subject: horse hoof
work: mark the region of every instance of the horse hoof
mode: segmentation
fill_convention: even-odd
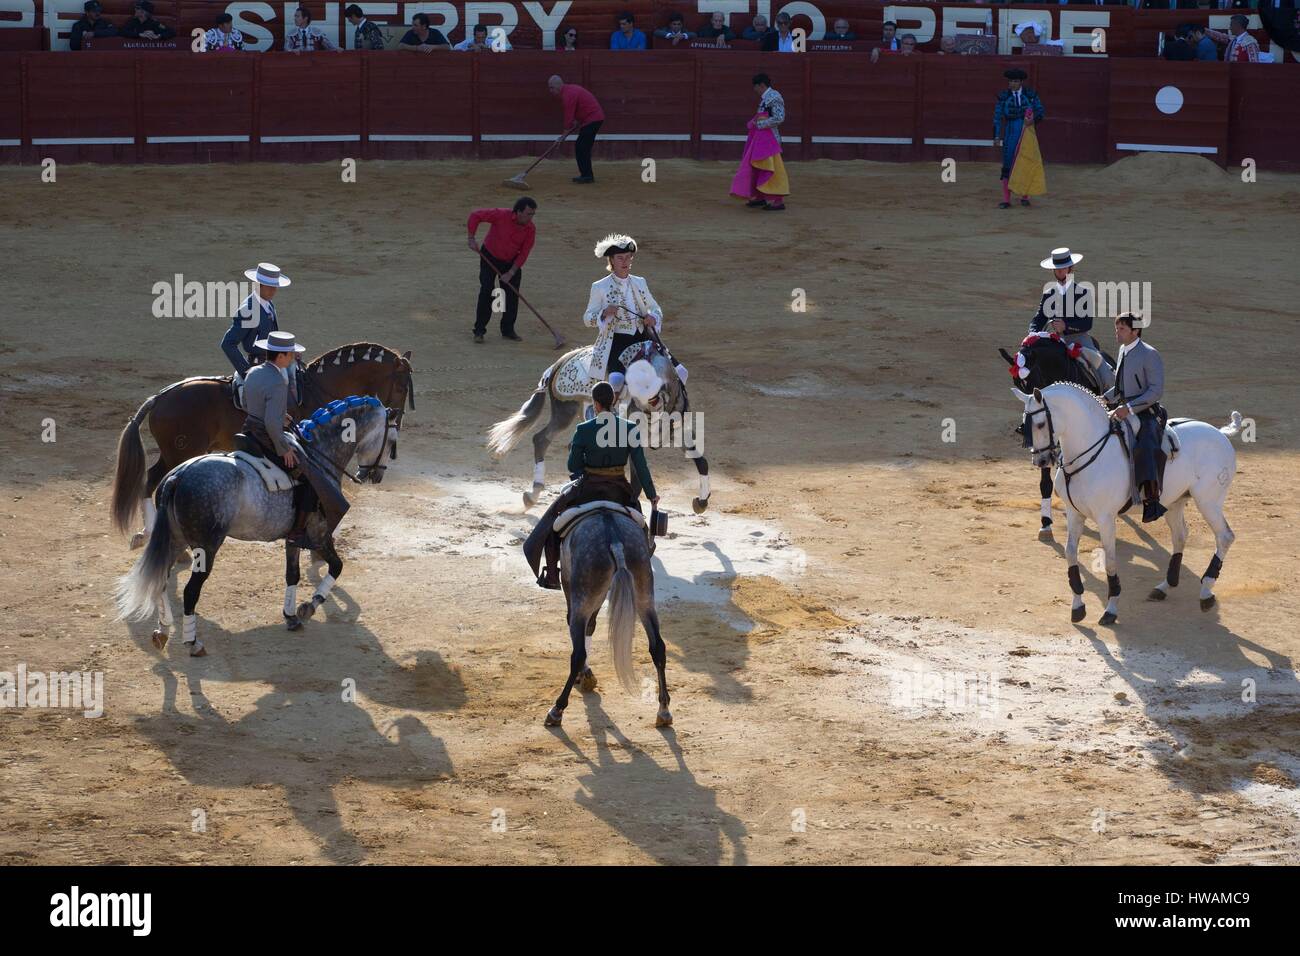
[[[287,630],[292,632],[301,630],[303,627],[303,622],[295,614],[294,616],[285,616],[286,626]]]
[[[151,641],[154,647],[161,652],[165,650],[169,639],[169,634],[167,630],[159,628],[153,631],[151,635]]]
[[[1105,626],[1114,625],[1117,621],[1117,615],[1108,611],[1103,614],[1099,620],[1098,624]]]
[[[1216,603],[1216,596],[1212,595],[1208,597],[1200,599],[1200,607],[1202,611],[1209,611]]]
[[[659,728],[672,726],[673,722],[672,714],[666,709],[662,709],[657,714],[655,722],[655,726]]]
[[[1165,592],[1157,588],[1151,590],[1148,596],[1148,600],[1153,601],[1162,601],[1166,600],[1167,596]]]
[[[582,673],[580,683],[580,690],[584,692],[591,692],[597,690],[597,680],[591,670],[587,669]]]
[[[548,712],[544,721],[544,726],[549,727],[557,727],[562,725],[563,712],[552,707]]]
[[[1081,605],[1078,607],[1072,608],[1071,615],[1071,621],[1074,623],[1078,623],[1084,619],[1086,612],[1086,606]]]
[[[522,498],[524,503],[525,509],[529,509],[536,504],[536,499],[530,492],[523,492]]]
[[[1045,531],[1050,533],[1053,525],[1053,520],[1049,517],[1041,516],[1040,533]]]
[[[1038,537],[1041,539],[1048,539],[1053,538],[1053,531],[1050,525],[1041,526],[1038,532]]]
[[[697,497],[692,499],[692,507],[695,514],[702,514],[707,510],[708,504],[708,499],[702,499]]]
[[[316,606],[314,602],[304,602],[299,604],[296,610],[295,616],[299,621],[299,627],[301,627],[302,623],[311,618],[314,614],[316,610]]]
[[[145,532],[141,531],[133,534],[128,545],[132,551],[143,547],[146,541],[146,536]]]
[[[189,653],[191,657],[202,657],[207,656],[206,648],[201,641],[196,641],[191,644]]]

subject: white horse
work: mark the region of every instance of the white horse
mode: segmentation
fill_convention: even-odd
[[[1068,526],[1066,550],[1069,583],[1073,594],[1071,620],[1076,623],[1085,617],[1084,591],[1078,564],[1078,546],[1085,518],[1097,523],[1103,545],[1108,583],[1108,604],[1099,624],[1115,624],[1120,590],[1115,545],[1118,514],[1132,496],[1131,464],[1100,398],[1074,384],[1058,383],[1026,394],[1013,388],[1011,392],[1024,404],[1026,428],[1030,431],[1035,467],[1056,466],[1055,491],[1065,503]],[[1236,470],[1236,454],[1230,439],[1239,435],[1242,417],[1234,410],[1230,424],[1220,428],[1195,420],[1176,420],[1180,450],[1167,464],[1161,498],[1172,534],[1172,551],[1166,578],[1148,594],[1151,600],[1164,600],[1170,588],[1177,587],[1187,529],[1183,508],[1191,497],[1216,536],[1216,551],[1201,579],[1200,607],[1208,611],[1215,603],[1214,588],[1228,550],[1235,537],[1224,516],[1223,505]],[[1133,446],[1131,431],[1126,437]]]

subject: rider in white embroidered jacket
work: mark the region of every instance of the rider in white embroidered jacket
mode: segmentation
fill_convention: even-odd
[[[630,274],[631,263],[637,247],[632,237],[611,234],[595,246],[595,255],[607,257],[610,274],[592,284],[589,303],[583,317],[585,325],[599,329],[589,369],[590,376],[598,380],[607,379],[616,392],[616,399],[621,396],[626,371],[618,357],[628,346],[636,342],[651,340],[650,328],[660,334],[663,326],[663,312],[651,294],[644,278]],[[679,379],[684,383],[687,377],[687,369],[670,356]]]

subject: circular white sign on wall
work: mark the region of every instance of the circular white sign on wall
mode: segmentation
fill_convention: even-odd
[[[1171,115],[1180,111],[1184,104],[1184,97],[1180,89],[1174,86],[1165,86],[1157,91],[1155,98],[1155,105],[1162,113]]]

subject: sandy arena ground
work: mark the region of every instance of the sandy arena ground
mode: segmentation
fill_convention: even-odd
[[[498,184],[522,163],[365,163],[357,185],[340,185],[338,166],[64,167],[50,186],[35,168],[0,170],[3,325],[0,342],[0,669],[105,671],[108,712],[98,720],[58,710],[0,710],[0,861],[11,863],[801,863],[1300,863],[1300,686],[1297,682],[1296,414],[1294,252],[1300,245],[1300,179],[1266,174],[1249,186],[1195,157],[1142,156],[1110,168],[1052,167],[1051,192],[1035,209],[998,212],[995,168],[963,164],[957,184],[941,185],[937,165],[793,163],[790,211],[776,218],[727,199],[731,163],[660,162],[655,185],[632,163],[602,165],[595,188],[570,187],[568,163],[548,163],[532,175],[541,240],[525,271],[524,292],[576,345],[591,340],[580,319],[589,283],[603,274],[590,246],[607,230],[629,230],[644,246],[636,264],[667,312],[666,339],[689,366],[715,479],[712,510],[693,516],[694,471],[672,451],[651,459],[676,531],[655,556],[676,728],[655,730],[653,702],[618,690],[600,628],[593,660],[602,690],[573,699],[562,733],[541,726],[568,668],[562,597],[534,585],[516,546],[536,519],[518,501],[532,471],[527,447],[494,464],[481,447],[485,428],[515,410],[555,354],[541,326],[521,311],[522,344],[469,341],[478,266],[463,242],[467,211],[517,197]],[[172,277],[228,281],[261,258],[280,264],[295,282],[276,299],[282,323],[317,351],[365,339],[414,350],[418,409],[407,416],[398,464],[382,486],[362,489],[340,536],[345,572],[324,612],[295,635],[281,626],[282,551],[266,544],[227,543],[198,609],[208,658],[151,649],[148,627],[115,622],[110,585],[137,557],[109,527],[106,504],[117,432],[147,395],[184,375],[224,373],[220,320],[153,319],[151,284]],[[1105,581],[1092,567],[1095,533],[1083,540],[1088,619],[1072,627],[1061,541],[1038,541],[1037,477],[1011,431],[1019,411],[995,347],[1019,341],[1045,276],[1037,260],[1062,243],[1086,253],[1080,278],[1152,282],[1170,411],[1223,424],[1233,408],[1256,420],[1257,442],[1242,446],[1227,514],[1237,534],[1210,614],[1198,610],[1195,581],[1213,551],[1207,526],[1193,510],[1183,585],[1163,606],[1142,599],[1167,564],[1168,528],[1122,522],[1120,624],[1099,628]],[[987,699],[925,703],[924,680],[978,674]],[[791,312],[793,289],[807,290],[808,312]],[[357,683],[359,703],[340,701],[346,678]],[[56,420],[57,442],[40,441],[44,418]],[[956,442],[940,441],[945,418],[955,420]]]

